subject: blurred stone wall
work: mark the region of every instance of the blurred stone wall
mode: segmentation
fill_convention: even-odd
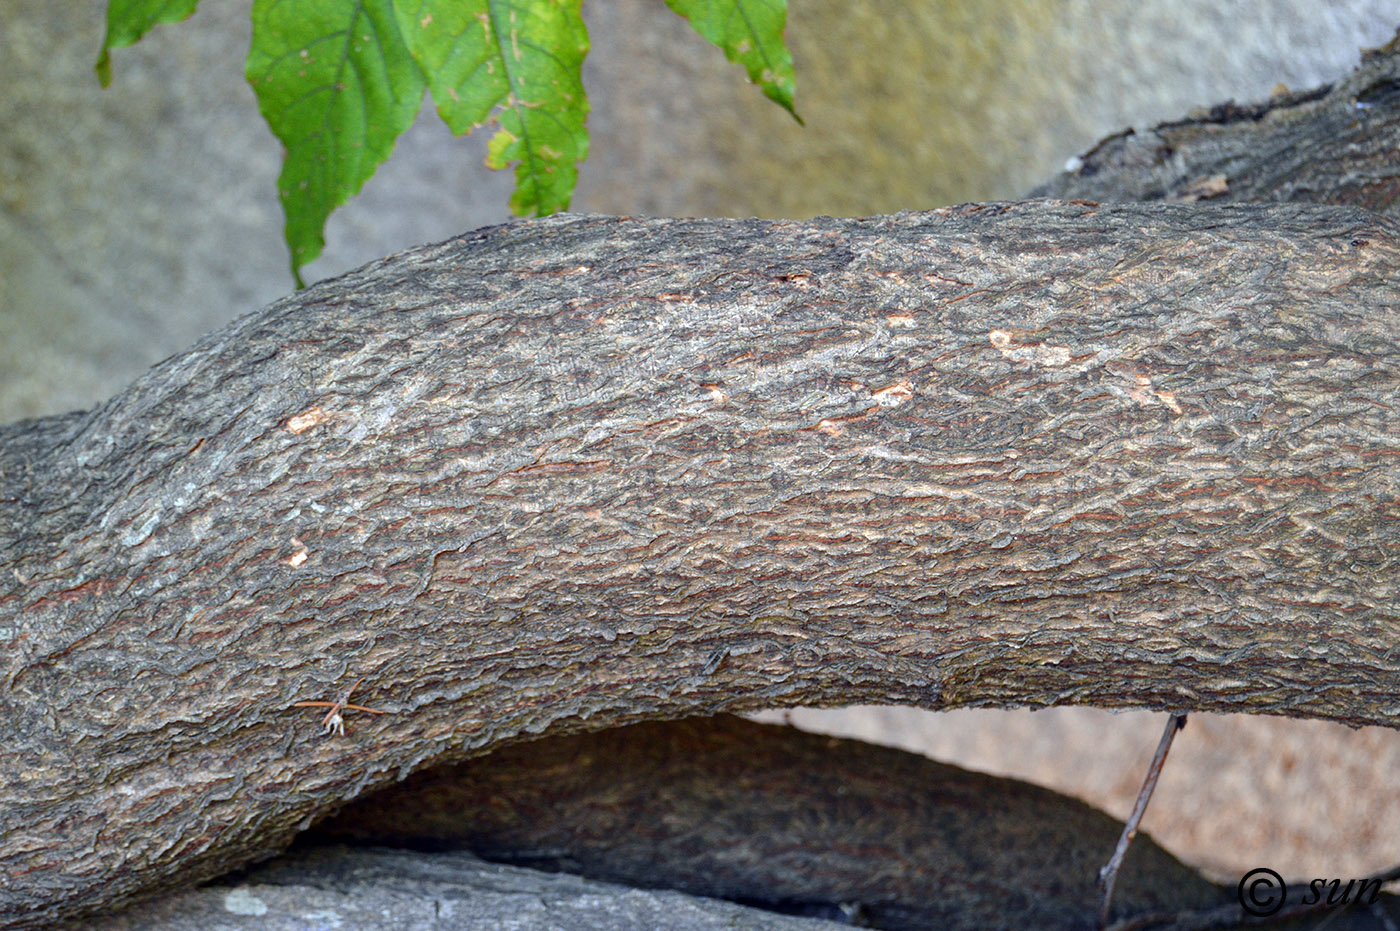
[[[1278,82],[1297,89],[1336,79],[1356,64],[1358,48],[1383,44],[1400,24],[1400,0],[1011,0],[904,3],[792,0],[788,35],[797,65],[801,128],[657,0],[588,0],[583,8],[594,45],[584,75],[591,102],[592,157],[583,166],[574,209],[609,213],[790,216],[865,214],[1019,195],[1107,132],[1182,115],[1195,105],[1265,97]],[[0,0],[0,421],[41,415],[95,404],[200,334],[291,290],[275,184],[281,154],[242,78],[250,0],[208,1],[188,23],[157,28],[136,47],[113,52],[114,86],[102,92],[93,74],[106,6],[99,0]],[[1226,876],[1265,864],[1287,875],[1350,876],[1400,860],[1400,739],[1385,730],[1356,733],[1315,723],[1199,717],[1181,735],[1146,828],[1182,857]],[[965,765],[1018,775],[1079,795],[1123,817],[1158,736],[1161,717],[1062,709],[1038,713],[960,712],[938,716],[900,708],[797,713],[798,722],[898,743]],[[327,253],[307,270],[308,281],[332,275],[389,252],[505,219],[512,178],[483,168],[485,134],[454,140],[428,108],[364,192],[330,220]]]

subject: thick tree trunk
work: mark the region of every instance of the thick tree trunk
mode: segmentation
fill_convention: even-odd
[[[985,931],[990,928],[1083,929],[1095,925],[1099,902],[1095,879],[1124,826],[1085,804],[1034,785],[946,766],[903,751],[720,716],[674,722],[654,722],[519,745],[457,766],[437,768],[352,805],[311,832],[313,842],[378,843],[427,850],[462,849],[492,860],[567,872],[635,887],[671,889],[813,915],[841,916],[842,908],[862,926],[900,931]],[[1132,862],[1115,897],[1116,917],[1200,909],[1235,902],[1234,889],[1218,889],[1145,837],[1133,849]]]
[[[0,760],[0,917],[14,927],[122,901],[175,875],[192,882],[280,848],[306,820],[362,789],[534,734],[763,706],[884,701],[935,707],[1077,703],[1298,714],[1360,724],[1397,722],[1397,518],[1400,514],[1400,242],[1394,223],[1359,210],[1307,207],[1119,206],[1042,202],[969,206],[886,218],[792,222],[554,218],[486,230],[386,260],[235,321],[93,412],[0,427],[0,719],[7,753]],[[321,713],[294,702],[337,699],[363,678],[350,700],[390,713],[344,712],[345,736],[322,734]]]

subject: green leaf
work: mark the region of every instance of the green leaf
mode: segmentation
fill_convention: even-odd
[[[111,80],[110,49],[133,45],[148,31],[156,25],[181,21],[186,19],[194,13],[198,0],[110,0],[108,5],[106,34],[95,69],[102,87],[109,87]]]
[[[792,60],[783,38],[786,15],[786,0],[665,0],[672,10],[687,19],[699,34],[722,49],[728,61],[744,65],[751,81],[760,85],[765,95],[786,109],[801,125],[802,121],[794,107],[795,77]]]
[[[324,248],[324,225],[330,213],[354,194],[392,152],[397,138],[412,122],[421,105],[426,82],[399,33],[392,0],[255,0],[252,11],[253,38],[245,69],[264,116],[286,151],[278,187],[286,218],[286,236],[292,255],[292,270],[301,286],[300,268],[315,259]]]
[[[590,45],[580,13],[581,0],[398,0],[399,28],[428,80],[437,110],[454,134],[463,134],[493,118],[500,127],[488,146],[487,165],[497,170],[516,164],[516,188],[510,203],[516,214],[549,214],[568,207],[577,178],[577,163],[587,157],[588,139],[585,123],[588,109],[580,68]]]

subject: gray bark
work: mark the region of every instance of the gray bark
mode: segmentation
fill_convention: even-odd
[[[210,335],[95,411],[0,427],[0,712],[8,752],[0,762],[0,922],[19,927],[118,903],[172,880],[198,881],[279,849],[318,812],[433,762],[450,762],[534,735],[773,705],[897,702],[936,708],[1074,703],[1287,714],[1394,725],[1400,356],[1396,225],[1364,211],[1337,208],[1030,203],[979,205],[875,219],[786,222],[557,217],[487,230],[397,256],[296,295]],[[292,703],[336,698],[363,676],[351,700],[391,713],[345,712],[346,736],[322,735],[319,710]]]
[[[262,931],[322,931],[327,928],[381,931],[428,929],[435,931],[493,931],[503,928],[547,928],[551,931],[724,931],[840,931],[850,925],[813,918],[792,916],[672,891],[636,889],[572,876],[488,863],[462,852],[427,855],[402,850],[326,848],[294,852],[249,874],[138,905],[119,914],[64,924],[58,931],[208,931],[212,928],[255,927]]]

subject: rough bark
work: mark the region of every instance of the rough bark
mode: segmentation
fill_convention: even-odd
[[[1308,715],[1351,723],[1394,723],[1400,366],[1399,243],[1393,222],[1360,210],[1283,206],[1120,206],[1047,202],[969,206],[886,218],[792,222],[556,218],[501,227],[406,253],[297,295],[214,333],[93,412],[0,427],[0,719],[8,752],[0,761],[0,921],[16,927],[126,900],[175,876],[194,882],[278,849],[317,812],[430,763],[457,760],[526,736],[765,706],[889,701],[933,707],[1078,703]],[[336,698],[363,676],[353,700],[391,713],[346,712],[347,736],[323,736],[318,712],[292,703]]]
[[[812,914],[859,916],[862,926],[896,930],[984,931],[990,928],[1082,929],[1095,925],[1099,899],[1095,879],[1124,825],[1082,803],[1036,786],[935,763],[915,754],[723,717],[656,722],[522,744],[457,766],[436,768],[353,804],[309,833],[313,842],[377,843],[425,850],[466,849],[488,859],[562,871],[635,887],[670,889]],[[1134,848],[1115,901],[1117,917],[1212,906],[1233,902],[1233,891],[1214,887],[1144,836]]]
[[[1365,54],[1358,70],[1334,85],[1294,93],[1282,88],[1270,101],[1243,105],[1229,102],[1139,133],[1130,129],[1104,139],[1067,170],[1033,192],[1033,196],[1116,201],[1302,202],[1356,205],[1391,214],[1400,208],[1400,108],[1400,42],[1399,38],[1382,49]]]

